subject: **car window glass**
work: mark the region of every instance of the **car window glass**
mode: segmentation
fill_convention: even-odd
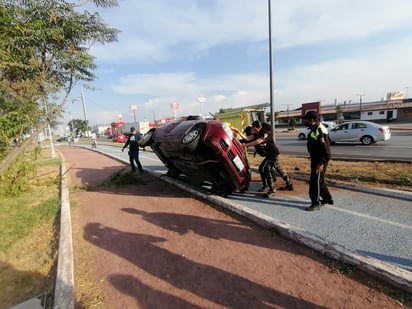
[[[353,126],[354,129],[360,129],[368,127],[364,124],[362,123],[354,123]]]

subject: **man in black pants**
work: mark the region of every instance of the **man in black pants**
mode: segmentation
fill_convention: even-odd
[[[141,173],[143,173],[143,169],[141,164],[139,160],[139,142],[141,138],[134,127],[131,127],[130,132],[131,130],[131,133],[128,137],[126,142],[122,149],[122,153],[126,147],[129,146],[129,152],[128,152],[131,170],[133,172],[137,171],[134,163],[135,161],[140,172]]]
[[[311,205],[305,209],[309,211],[319,210],[322,205],[329,204],[333,204],[334,202],[326,184],[324,178],[329,161],[331,157],[329,135],[327,129],[320,123],[318,114],[314,111],[308,111],[303,118],[306,126],[310,127],[310,132],[307,139],[307,148],[310,155],[311,166],[311,170],[309,188],[309,194],[311,201]]]
[[[266,192],[269,197],[277,191],[274,186],[276,183],[276,177],[274,171],[275,169],[286,183],[285,190],[293,190],[293,185],[286,172],[284,171],[279,162],[279,150],[274,141],[273,136],[273,129],[269,124],[265,123],[261,124],[259,120],[252,123],[252,133],[257,137],[252,141],[243,144],[246,147],[255,146],[256,152],[260,155],[264,157],[264,159],[259,166],[259,171],[262,181],[262,185],[261,192]]]

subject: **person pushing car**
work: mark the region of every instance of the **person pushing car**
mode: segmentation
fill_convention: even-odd
[[[257,120],[252,123],[251,128],[251,134],[245,140],[252,140],[243,144],[246,148],[251,146],[255,147],[257,153],[264,158],[259,167],[259,171],[262,182],[261,192],[266,192],[268,196],[270,196],[275,193],[276,176],[273,170],[276,170],[285,182],[286,186],[281,189],[293,191],[293,185],[289,177],[280,164],[279,159],[280,152],[273,139],[273,129],[269,124],[261,122]]]

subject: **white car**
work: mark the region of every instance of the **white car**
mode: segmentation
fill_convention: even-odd
[[[332,129],[329,129],[329,134],[331,143],[337,143],[341,142],[348,143],[360,143],[364,145],[370,145],[379,141],[388,141],[391,137],[391,132],[388,126],[382,125],[367,121],[353,121],[349,122],[346,122],[338,125]]]
[[[297,134],[297,136],[299,140],[303,140],[307,139],[307,135],[308,136],[310,132],[310,128],[307,127],[307,128],[300,129]],[[334,122],[322,122],[322,123],[328,130],[332,128],[336,125]]]

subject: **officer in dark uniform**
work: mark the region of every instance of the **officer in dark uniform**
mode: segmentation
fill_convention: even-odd
[[[252,135],[256,135],[256,139],[253,140],[244,144],[245,147],[254,146],[257,153],[263,157],[264,159],[259,166],[259,171],[262,181],[262,185],[261,192],[266,192],[269,196],[275,193],[276,176],[274,172],[276,170],[286,183],[286,186],[281,189],[293,190],[293,185],[287,174],[283,169],[279,162],[279,158],[280,152],[273,139],[273,129],[268,123],[260,123],[260,121],[254,121],[252,124]]]
[[[305,209],[309,211],[319,210],[322,205],[334,203],[331,195],[325,182],[324,178],[329,161],[331,157],[329,134],[327,130],[320,122],[318,113],[314,111],[308,111],[303,118],[306,126],[310,127],[310,132],[307,139],[307,148],[310,155],[311,166],[311,170],[309,188],[309,194],[311,201],[311,205]]]
[[[131,126],[130,132],[131,130],[131,133],[128,137],[126,142],[122,149],[122,153],[126,147],[129,146],[129,150],[128,152],[131,170],[134,172],[136,171],[136,167],[134,163],[136,163],[140,173],[143,173],[143,169],[141,164],[139,160],[139,142],[141,138],[140,134],[137,134],[136,128],[132,127]]]

